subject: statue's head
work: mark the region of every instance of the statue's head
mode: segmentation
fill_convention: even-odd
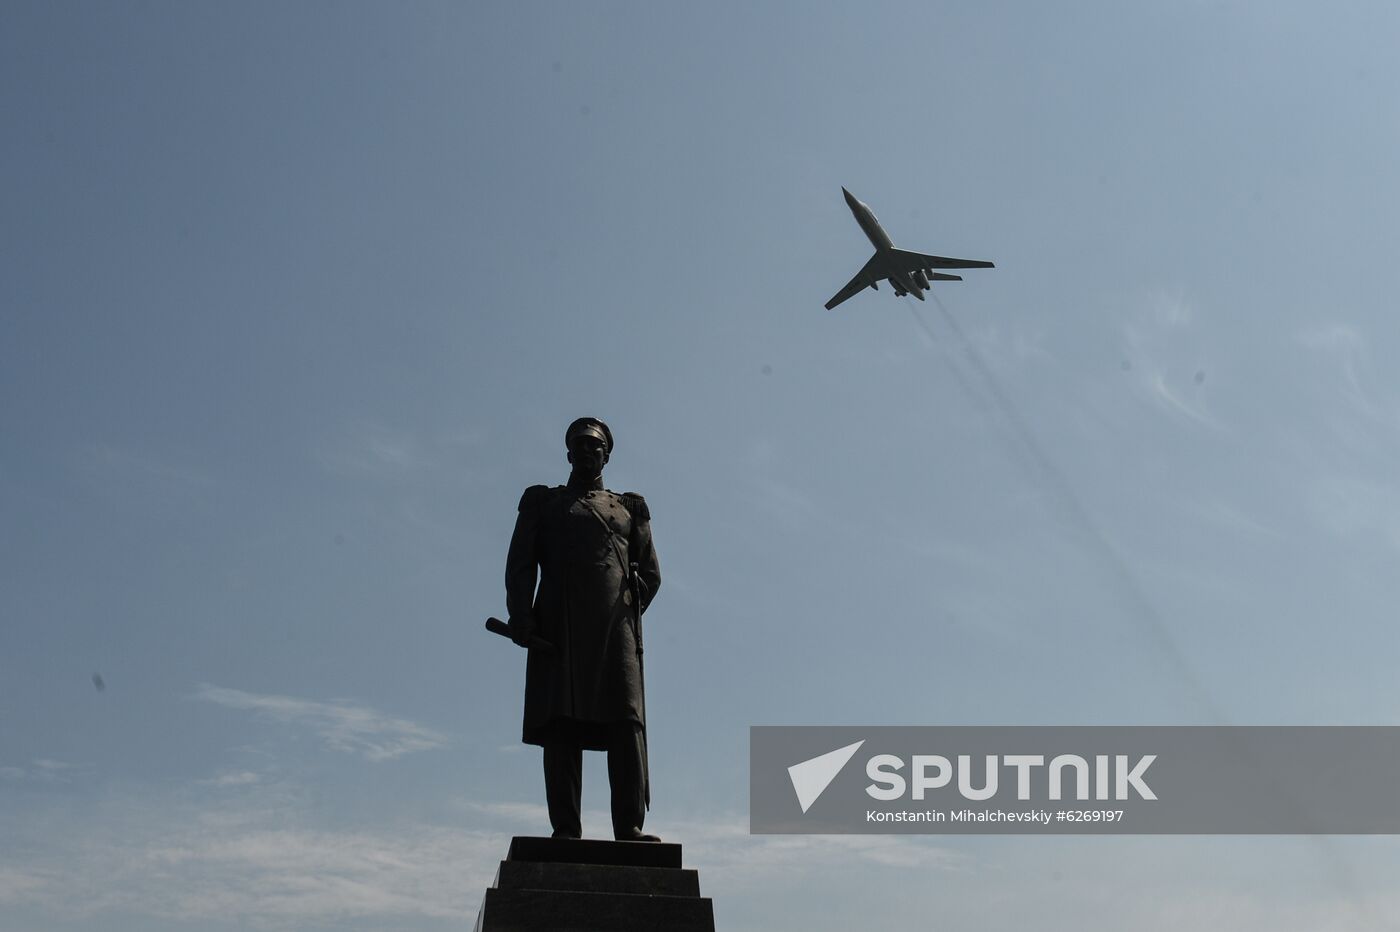
[[[568,451],[568,460],[575,470],[600,476],[604,465],[608,462],[613,445],[613,439],[610,430],[605,423],[598,419],[584,416],[572,422],[566,431],[566,444]]]

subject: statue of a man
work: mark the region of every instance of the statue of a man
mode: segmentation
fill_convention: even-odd
[[[554,837],[581,838],[580,802],[583,749],[607,751],[614,837],[620,840],[658,841],[641,830],[650,803],[640,618],[659,588],[660,576],[645,500],[636,493],[614,493],[603,488],[602,471],[614,446],[609,427],[595,418],[580,418],[568,426],[565,439],[572,470],[566,486],[531,486],[523,494],[507,560],[506,590],[512,640],[530,647],[527,661],[523,742],[542,746],[548,809]]]

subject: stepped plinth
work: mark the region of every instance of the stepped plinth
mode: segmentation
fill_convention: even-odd
[[[699,896],[698,872],[681,868],[681,845],[670,843],[517,837],[512,839],[506,860],[501,862],[495,882],[486,892],[476,924],[476,932],[662,932],[714,932],[712,900]]]

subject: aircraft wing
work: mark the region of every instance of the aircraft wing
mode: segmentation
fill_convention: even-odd
[[[825,304],[825,308],[830,310],[868,287],[873,287],[876,280],[880,277],[875,267],[876,261],[879,257],[878,254],[871,258],[853,278],[834,296]]]
[[[909,272],[924,269],[953,268],[993,268],[995,263],[987,261],[950,258],[922,254],[899,249],[890,249],[889,253],[890,261],[902,271]]]

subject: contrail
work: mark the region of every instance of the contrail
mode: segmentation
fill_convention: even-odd
[[[1211,724],[1226,724],[1226,718],[1185,655],[1177,645],[1165,621],[1151,602],[1127,563],[1105,536],[1081,502],[1073,487],[1042,447],[1017,407],[1002,389],[996,377],[935,292],[929,291],[930,295],[950,328],[959,340],[967,359],[978,375],[983,386],[1050,492],[1090,551],[1105,568],[1119,597],[1131,607],[1145,635],[1205,714]],[[927,333],[932,333],[912,305],[916,320]]]
[[[1016,406],[1001,388],[995,376],[937,295],[930,290],[930,295],[950,328],[958,338],[967,358],[1002,415],[1092,554],[1097,557],[1113,581],[1120,598],[1132,608],[1143,632],[1209,719],[1209,724],[1226,725],[1230,723],[1184,654],[1177,646],[1167,624],[1148,597],[1127,563],[1104,535],[1080,501],[1072,486],[1041,446]],[[1307,835],[1338,889],[1351,898],[1350,906],[1367,921],[1380,920],[1375,910],[1365,899],[1356,881],[1356,873],[1350,861],[1329,836]],[[933,333],[910,302],[906,302],[920,327],[932,338]],[[959,374],[960,384],[967,384]]]
[[[960,368],[956,366],[950,366],[949,370],[966,395],[984,412],[988,410],[988,403],[979,391],[974,387]],[[912,302],[905,301],[905,305],[909,310],[914,321],[924,332],[935,347],[939,346],[939,341],[936,335],[919,314]]]

